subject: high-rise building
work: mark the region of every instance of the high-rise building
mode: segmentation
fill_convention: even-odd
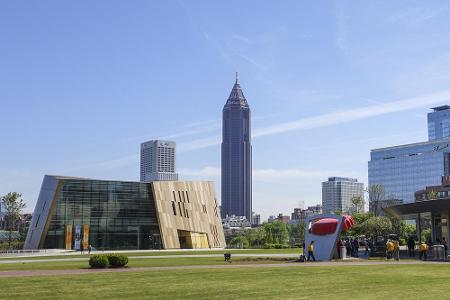
[[[153,140],[141,144],[140,180],[140,182],[163,181],[163,180],[170,181],[178,181],[178,175],[175,171],[175,157],[176,143],[172,141]]]
[[[327,182],[322,182],[322,209],[323,213],[333,213],[337,211],[344,212],[349,212],[352,207],[352,197],[364,197],[364,184],[359,182],[355,178],[337,177],[329,177]]]
[[[261,219],[260,214],[256,214],[254,211],[252,214],[252,227],[256,227],[260,226],[261,222]]]
[[[368,181],[369,185],[382,185],[385,190],[385,199],[379,199],[384,200],[392,199],[401,200],[405,203],[414,202],[414,193],[419,190],[423,189],[427,186],[440,185],[442,176],[450,175],[450,159],[449,148],[450,138],[447,137],[426,142],[422,142],[371,150],[370,157],[368,164]]]
[[[434,107],[432,112],[428,113],[427,117],[428,125],[428,135],[429,141],[431,141],[447,137],[450,137],[450,105],[443,105],[445,106]]]
[[[229,97],[223,109],[223,121],[221,157],[221,198],[222,204],[221,206],[223,218],[227,215],[246,216],[247,220],[251,220],[252,214],[252,157],[251,134],[251,114],[250,109],[239,84],[237,76],[236,80]]]

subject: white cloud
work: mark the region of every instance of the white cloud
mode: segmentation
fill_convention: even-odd
[[[131,165],[139,165],[139,155],[135,154],[114,159],[106,160],[101,162],[97,162],[81,165],[66,169],[53,172],[55,175],[64,174],[68,174],[88,169],[91,170],[108,170],[115,169]]]
[[[347,36],[346,21],[346,17],[342,9],[337,5],[335,14],[336,20],[336,38],[335,42],[338,49],[339,49],[346,55],[348,55],[349,51],[346,42]]]
[[[297,130],[303,130],[324,127],[368,118],[385,114],[410,110],[444,103],[450,101],[450,90],[443,91],[434,93],[396,101],[368,106],[359,108],[337,111],[317,116],[302,119],[294,121],[277,124],[263,128],[257,129],[254,132],[253,137],[258,137],[282,133]]]
[[[233,34],[232,37],[233,39],[243,42],[247,44],[251,44],[251,43],[250,39],[242,35],[237,34]]]
[[[290,179],[313,178],[325,178],[331,173],[340,173],[338,172],[329,171],[319,170],[314,170],[288,169],[253,169],[253,179],[258,181],[262,181],[282,179]],[[216,177],[220,177],[221,173],[221,168],[212,166],[208,166],[200,169],[183,169],[179,171],[180,175],[185,176],[202,177],[207,178]]]
[[[312,117],[272,125],[265,127],[254,129],[253,138],[284,133],[292,131],[306,130],[316,128],[318,128],[361,120],[390,113],[406,111],[419,108],[448,103],[450,100],[450,90],[443,91],[420,96],[384,103],[376,104],[358,108],[337,111]],[[137,163],[139,159],[139,155],[135,154],[105,161],[76,167],[60,172],[64,173],[86,169],[94,168],[111,169],[132,165]],[[178,144],[177,152],[181,153],[210,147],[220,145],[222,137],[218,135],[194,140],[190,142],[182,143]]]
[[[412,7],[408,9],[403,9],[398,13],[392,15],[387,19],[389,23],[397,23],[405,25],[414,26],[419,25],[424,22],[428,21],[437,17],[447,10],[448,5],[440,7]]]
[[[199,169],[180,169],[178,173],[182,176],[207,177],[219,177],[221,174],[221,169],[217,167],[209,166],[203,168]]]

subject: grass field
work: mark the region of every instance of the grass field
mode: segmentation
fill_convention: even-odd
[[[130,256],[153,256],[176,255],[195,255],[218,254],[222,254],[229,251],[229,252],[238,254],[294,254],[298,255],[304,251],[298,248],[290,248],[286,249],[250,249],[246,250],[234,249],[214,250],[194,251],[169,251],[147,252],[118,252]],[[67,255],[43,256],[35,256],[23,258],[24,259],[31,259],[56,258],[54,259],[63,258],[73,258],[88,257],[88,254],[80,255],[75,253]],[[0,257],[0,260],[17,259],[21,259],[21,256],[16,256],[12,257]],[[95,253],[101,253],[100,251]]]
[[[226,264],[222,257],[195,257],[189,258],[182,257],[178,258],[157,258],[159,259],[133,258],[129,259],[128,267],[151,267],[174,266],[205,265],[221,265]],[[43,262],[20,263],[0,264],[0,271],[21,270],[63,270],[76,269],[89,268],[88,261],[88,256],[85,261],[65,261]],[[232,259],[234,264],[271,263],[278,263],[291,261],[295,258],[273,257],[236,257]]]
[[[307,267],[277,268],[256,268],[189,270],[114,273],[62,276],[30,277],[1,278],[1,297],[7,299],[121,299],[127,298],[134,299],[245,299],[323,299],[327,297],[338,299],[449,299],[448,284],[450,280],[449,265],[375,265],[370,266]]]

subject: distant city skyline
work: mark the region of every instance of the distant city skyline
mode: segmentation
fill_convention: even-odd
[[[239,72],[246,98],[251,99],[253,135],[253,209],[264,219],[277,213],[290,214],[300,201],[309,206],[321,203],[321,182],[332,176],[343,174],[367,184],[367,163],[372,149],[424,141],[428,138],[426,123],[430,108],[450,104],[450,39],[450,4],[439,1],[381,2],[376,3],[341,1],[325,4],[307,1],[291,1],[261,5],[257,1],[197,2],[118,2],[113,5],[101,1],[87,2],[57,3],[43,0],[38,2],[18,2],[4,1],[0,3],[0,34],[3,39],[0,48],[0,101],[3,115],[0,121],[0,195],[13,191],[21,192],[27,203],[26,212],[31,212],[35,205],[44,174],[50,174],[120,180],[139,180],[139,143],[153,139],[173,140],[177,142],[177,168],[181,180],[214,180],[218,202],[221,196],[220,181],[221,110],[235,72]]]

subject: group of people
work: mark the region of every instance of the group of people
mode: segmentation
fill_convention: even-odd
[[[341,259],[341,249],[346,248],[346,255],[349,257],[359,257],[359,252],[360,242],[355,238],[349,238],[344,240],[340,239],[337,244],[337,248],[338,258]],[[386,257],[389,261],[389,259],[393,259],[398,261],[400,258],[400,245],[399,238],[394,238],[392,239],[388,239],[386,243]],[[419,252],[420,254],[419,259],[423,260],[427,260],[427,253],[433,243],[430,238],[428,242],[422,241],[419,245]],[[415,257],[415,241],[413,236],[410,236],[407,241],[408,251],[410,257]],[[307,261],[316,261],[314,254],[314,241],[312,241],[308,244],[307,253]],[[448,244],[444,237],[442,240],[436,238],[436,244],[444,246],[445,253],[445,257],[447,257],[448,248]],[[369,255],[369,251],[372,247],[370,242],[367,238],[364,239],[365,253],[364,255]],[[305,245],[303,247],[305,250]]]
[[[347,257],[359,257],[359,254],[360,242],[358,239],[349,237],[351,238],[349,238],[344,240],[340,239],[337,244],[337,247],[338,259],[341,259],[341,248],[345,248]],[[365,239],[364,242],[365,250],[365,254],[363,255],[368,255],[369,251],[369,243],[367,239]]]
[[[400,245],[398,237],[397,239],[388,239],[388,240],[386,244],[386,255],[387,259],[394,259],[398,261],[400,258]]]
[[[419,259],[422,260],[427,260],[428,254],[427,256],[428,251],[433,245],[431,238],[427,241],[429,242],[422,241],[419,246]],[[448,244],[444,236],[442,240],[438,238],[437,237],[435,245],[442,245],[444,248],[444,258],[447,258],[448,252]],[[410,248],[409,241],[408,239],[408,249]],[[414,257],[414,252],[413,255]]]

